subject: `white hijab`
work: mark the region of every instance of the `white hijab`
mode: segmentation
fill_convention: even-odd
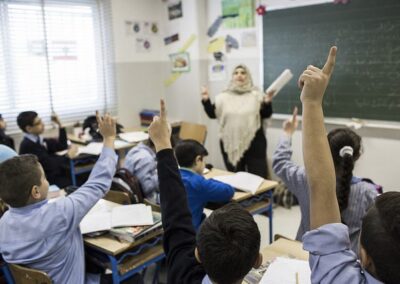
[[[238,68],[242,68],[246,70],[247,76],[246,81],[240,86],[232,79],[227,89],[216,97],[216,113],[220,126],[219,133],[229,160],[235,166],[243,156],[244,152],[249,148],[251,143],[254,138],[257,131],[261,127],[260,111],[263,95],[257,88],[253,86],[251,75],[247,67],[243,65],[238,65],[234,70]]]

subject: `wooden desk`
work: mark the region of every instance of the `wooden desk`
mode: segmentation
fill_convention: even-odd
[[[135,274],[140,272],[150,265],[159,261],[165,257],[164,251],[161,243],[163,231],[161,227],[159,230],[152,232],[140,239],[132,243],[126,242],[121,242],[109,234],[96,237],[84,237],[85,250],[92,259],[96,262],[112,271],[113,284],[119,283]],[[122,205],[110,201],[106,201],[107,206],[113,207]],[[155,277],[158,276],[156,272]]]
[[[308,260],[308,252],[302,249],[302,243],[294,240],[290,240],[281,238],[261,250],[263,257],[263,262],[270,261],[275,258],[279,256],[287,256],[302,260]]]
[[[269,240],[271,244],[273,237],[273,222],[272,191],[278,184],[278,182],[264,179],[264,180],[254,195],[248,192],[241,191],[236,189],[235,193],[231,201],[239,203],[253,215],[264,213],[267,213],[269,221]],[[203,176],[208,179],[218,176],[227,175],[233,175],[234,173],[214,168]]]

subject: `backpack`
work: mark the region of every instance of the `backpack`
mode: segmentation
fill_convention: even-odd
[[[86,117],[84,121],[82,126],[82,130],[85,131],[85,129],[89,128],[89,133],[95,142],[96,141],[102,141],[102,136],[98,131],[98,125],[97,121],[96,116],[92,115],[87,117]],[[122,133],[123,126],[121,124],[117,123],[116,126],[116,130],[117,134]]]
[[[352,183],[353,184],[360,182],[366,182],[374,186],[376,190],[379,194],[382,194],[383,192],[383,187],[380,185],[374,183],[371,179],[367,178],[362,178],[354,177],[353,176],[351,184]]]
[[[143,203],[144,200],[140,183],[136,176],[132,175],[126,168],[121,168],[116,171],[116,173],[113,178],[110,190],[121,191],[127,193],[131,200],[132,204]]]
[[[273,197],[274,204],[278,206],[279,205],[289,209],[294,205],[298,205],[298,201],[295,195],[289,191],[285,184],[281,181],[279,181],[277,186],[274,190]]]

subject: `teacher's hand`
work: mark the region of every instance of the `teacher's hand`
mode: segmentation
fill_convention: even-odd
[[[271,90],[267,92],[266,92],[263,99],[264,99],[264,103],[269,104],[267,103],[271,103],[273,98],[275,94],[275,90]]]
[[[209,95],[208,88],[204,86],[202,86],[201,91],[202,100],[205,101],[209,100]]]

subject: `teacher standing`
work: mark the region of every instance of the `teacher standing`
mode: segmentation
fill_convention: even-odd
[[[268,177],[267,156],[266,152],[267,146],[267,142],[262,123],[263,119],[271,117],[272,113],[272,107],[271,102],[273,95],[273,91],[266,94],[262,93],[257,87],[254,87],[250,72],[246,66],[241,64],[235,67],[230,84],[226,90],[216,96],[215,104],[211,103],[207,89],[203,87],[202,94],[202,103],[209,118],[213,119],[217,118],[220,126],[219,131],[221,152],[227,170],[235,172],[240,171],[246,171],[260,176],[264,178]]]

